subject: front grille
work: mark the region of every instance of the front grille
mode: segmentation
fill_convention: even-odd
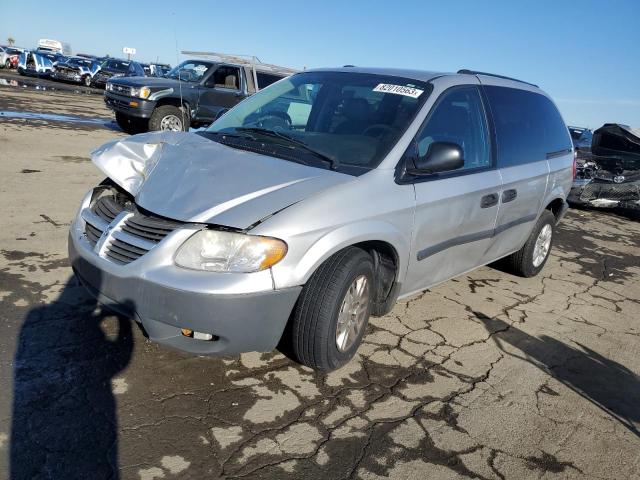
[[[118,263],[125,264],[132,262],[148,252],[148,250],[143,249],[118,239],[113,239],[107,248],[107,256]]]
[[[90,207],[90,212],[83,216],[86,224],[85,235],[88,241],[95,247],[103,233],[109,226],[113,227],[106,242],[104,253],[108,259],[119,264],[128,264],[143,256],[169,234],[184,224],[139,211],[132,202],[122,195],[118,194],[99,197]],[[123,212],[128,214],[123,223],[119,217]]]
[[[113,83],[111,87],[111,91],[122,95],[130,96],[131,91],[130,87],[117,84]]]
[[[160,241],[170,233],[181,225],[180,223],[164,219],[157,217],[153,217],[141,214],[138,212],[126,220],[122,228],[123,231],[156,243]]]
[[[116,200],[116,197],[106,196],[98,199],[93,206],[91,210],[108,223],[110,223],[114,220],[117,215],[121,213],[125,209],[124,205]]]
[[[98,243],[97,242],[102,234],[102,231],[92,225],[88,223],[86,223],[85,232],[86,236],[90,243],[94,246]]]
[[[640,185],[636,182],[624,184],[591,182],[583,188],[580,198],[583,201],[589,201],[597,199],[605,199],[617,201],[640,201]]]

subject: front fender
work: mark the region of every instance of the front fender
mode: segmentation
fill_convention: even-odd
[[[390,244],[396,251],[398,260],[396,280],[402,281],[406,272],[410,246],[410,237],[396,228],[393,224],[382,220],[362,220],[364,221],[347,224],[332,230],[321,236],[307,248],[301,256],[294,254],[294,258],[273,267],[272,271],[275,287],[280,288],[305,284],[318,267],[331,256],[337,252],[347,247],[358,243],[370,241],[381,241]]]

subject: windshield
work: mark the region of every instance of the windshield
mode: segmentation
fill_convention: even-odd
[[[376,167],[408,127],[429,94],[430,88],[427,84],[407,78],[348,72],[307,72],[294,75],[272,85],[242,102],[213,123],[206,132],[223,134],[252,135],[264,143],[281,143],[285,139],[290,139],[291,148],[304,158],[311,153],[326,160],[323,164],[344,165],[366,170]]]
[[[129,66],[130,62],[123,61],[117,60],[107,60],[102,66],[102,68],[106,68],[124,72],[128,71]]]
[[[79,66],[90,67],[91,65],[91,61],[83,59],[70,59],[67,63],[68,65],[75,66]]]
[[[166,74],[166,77],[176,79],[187,82],[199,82],[207,71],[212,65],[211,63],[207,62],[188,60],[175,67]]]

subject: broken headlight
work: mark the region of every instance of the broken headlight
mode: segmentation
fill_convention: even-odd
[[[219,272],[251,273],[267,269],[279,262],[285,255],[287,251],[287,244],[281,240],[274,238],[217,230],[206,229],[199,231],[185,241],[179,249],[175,259],[176,265],[184,268],[204,271]]]

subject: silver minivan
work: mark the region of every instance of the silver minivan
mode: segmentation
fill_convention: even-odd
[[[283,345],[300,363],[319,370],[336,369],[351,359],[360,344],[370,315],[383,316],[401,299],[500,258],[516,274],[527,277],[538,274],[548,258],[556,225],[566,210],[574,163],[571,137],[553,101],[535,85],[495,75],[465,70],[452,74],[418,71],[346,67],[302,72],[282,80],[238,104],[203,131],[141,134],[108,143],[91,153],[93,161],[108,178],[88,192],[70,229],[68,254],[77,277],[100,301],[140,321],[151,340],[200,355],[270,350]]]

